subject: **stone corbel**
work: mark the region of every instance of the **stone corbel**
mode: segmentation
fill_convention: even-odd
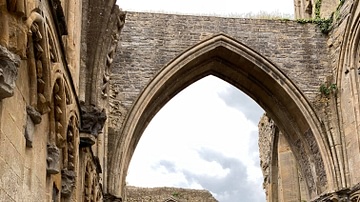
[[[62,170],[61,177],[62,178],[61,182],[62,184],[61,195],[65,197],[70,197],[74,189],[75,185],[75,183],[76,175],[74,171],[64,170]]]
[[[25,130],[25,132],[26,146],[32,148],[33,134],[34,134],[35,126],[36,125],[40,123],[42,119],[41,116],[42,115],[31,106],[27,106],[26,108],[27,114],[27,122]]]
[[[0,101],[5,98],[11,97],[13,95],[15,86],[15,81],[17,78],[18,68],[20,64],[20,57],[17,55],[12,53],[4,47],[0,45]]]
[[[55,145],[50,145],[52,144],[48,145],[47,146],[47,174],[58,174],[60,171],[60,152],[59,148]]]
[[[107,118],[106,114],[105,109],[100,109],[97,107],[93,105],[87,105],[83,102],[80,103],[81,111],[81,123],[80,132],[90,134],[96,137],[100,134],[104,126],[105,122]]]

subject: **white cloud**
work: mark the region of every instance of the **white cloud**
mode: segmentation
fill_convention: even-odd
[[[225,14],[235,14],[258,13],[262,11],[270,13],[277,12],[282,13],[286,13],[290,14],[294,12],[293,1],[285,0],[274,0],[270,1],[260,0],[253,0],[249,1],[241,0],[224,0],[220,1],[198,0],[154,0],[150,1],[138,0],[125,0],[117,2],[123,10],[137,11],[162,11],[170,13],[200,14],[216,14],[220,15]]]
[[[244,175],[240,178],[245,183],[254,185],[258,192],[262,192],[262,175],[259,166],[258,147],[253,143],[257,141],[257,125],[246,117],[242,112],[227,104],[219,95],[229,91],[230,85],[216,77],[210,76],[199,81],[182,91],[165,105],[152,120],[140,140],[130,165],[127,181],[130,185],[149,187],[164,186],[172,186],[190,188],[203,188],[208,189],[219,197],[223,194],[209,188],[205,183],[216,184],[237,183],[230,180],[240,180],[229,176]],[[240,187],[229,187],[229,189],[241,189]],[[253,102],[243,98],[242,102]],[[238,190],[236,194],[242,193]],[[242,168],[239,170],[233,169]]]

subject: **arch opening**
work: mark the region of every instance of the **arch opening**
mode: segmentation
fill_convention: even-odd
[[[115,151],[110,162],[109,185],[109,192],[121,196],[129,163],[138,142],[147,125],[162,106],[179,92],[196,81],[208,75],[213,75],[229,83],[244,92],[263,108],[275,122],[281,131],[283,131],[306,178],[310,197],[321,193],[327,188],[333,186],[333,173],[327,148],[322,137],[321,125],[313,110],[300,90],[272,63],[243,44],[221,34],[212,37],[189,49],[164,67],[145,89],[133,106],[126,119],[118,139],[115,144]]]
[[[257,128],[258,122],[263,114],[263,110],[243,93],[227,83],[213,76],[207,76],[184,89],[167,103],[154,117],[144,132],[132,158],[126,180],[128,186],[149,187],[173,187],[209,190],[218,201],[235,201],[240,198],[246,201],[265,201],[265,196],[262,186],[263,178],[260,170]],[[126,188],[126,197],[131,197],[133,192],[132,188]],[[245,193],[255,193],[250,195]]]

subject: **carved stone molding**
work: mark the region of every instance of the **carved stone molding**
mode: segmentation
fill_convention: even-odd
[[[96,137],[97,137],[102,130],[104,126],[105,122],[107,118],[106,114],[105,109],[100,109],[97,107],[93,105],[87,105],[83,102],[80,103],[81,107],[81,127],[80,132],[90,134]]]
[[[335,192],[325,194],[319,197],[319,198],[313,201],[320,202],[359,202],[360,200],[360,183],[359,183],[354,186],[350,188],[347,188],[339,190]]]
[[[127,12],[120,11],[116,18],[117,22],[116,25],[116,29],[111,36],[112,40],[111,43],[110,48],[106,56],[106,61],[105,70],[103,76],[103,83],[101,89],[102,98],[106,99],[108,97],[110,76],[110,69],[111,65],[114,60],[114,58],[118,43],[120,37],[120,33],[125,23],[126,13]]]
[[[50,145],[52,144],[48,145],[47,146],[47,173],[50,174],[58,174],[60,171],[60,152],[59,148],[54,145]]]
[[[15,81],[17,77],[18,69],[18,68],[20,64],[20,57],[17,55],[12,53],[4,47],[0,45],[0,101],[5,98],[10,97],[12,96],[14,92],[13,92],[15,85]]]

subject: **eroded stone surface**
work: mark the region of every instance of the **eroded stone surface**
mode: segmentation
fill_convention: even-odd
[[[105,122],[107,118],[106,113],[104,109],[100,109],[97,107],[93,105],[87,105],[84,103],[82,103],[81,108],[82,116],[81,129],[80,131],[84,133],[88,133],[97,137],[102,130],[104,126]]]
[[[18,70],[18,68],[20,64],[20,57],[12,53],[4,47],[0,45],[0,100],[12,96],[14,92],[15,82],[17,78]]]

